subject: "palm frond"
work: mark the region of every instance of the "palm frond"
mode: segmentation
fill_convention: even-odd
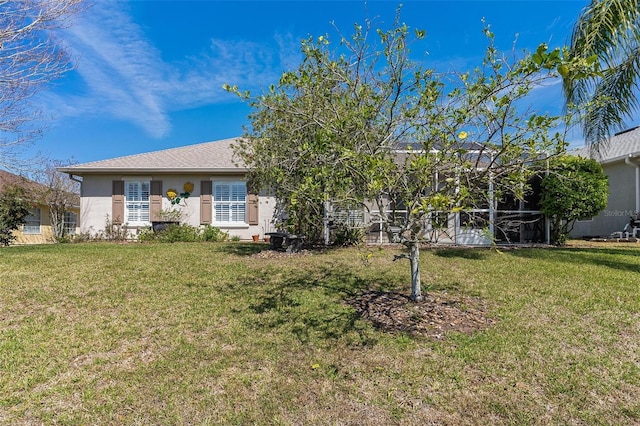
[[[637,45],[635,50],[627,55],[626,59],[615,67],[607,69],[603,77],[598,83],[593,94],[593,99],[601,102],[594,102],[593,107],[588,109],[583,122],[585,141],[590,145],[596,144],[607,139],[615,131],[622,130],[625,126],[625,120],[631,118],[634,111],[640,109],[640,100],[638,96],[638,77],[640,73],[640,49]]]
[[[637,92],[640,75],[640,53],[638,49],[640,38],[640,4],[638,0],[592,0],[589,6],[583,9],[574,27],[571,40],[570,51],[572,56],[586,58],[595,54],[599,58],[603,72],[602,78],[576,79],[567,78],[563,83],[566,105],[572,104],[584,108],[581,115],[586,144],[593,145],[603,142],[615,131],[624,127],[624,119],[630,117],[633,111],[639,108]]]

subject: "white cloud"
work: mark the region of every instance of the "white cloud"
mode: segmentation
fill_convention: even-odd
[[[258,42],[235,40],[211,39],[209,46],[205,46],[197,57],[186,57],[179,63],[168,63],[163,60],[162,53],[146,35],[138,23],[134,22],[125,2],[98,2],[70,28],[65,31],[66,41],[77,60],[77,72],[86,86],[84,91],[76,91],[70,95],[66,86],[61,88],[66,94],[60,95],[61,91],[45,94],[44,99],[59,116],[109,116],[130,121],[144,129],[151,136],[161,138],[171,131],[170,112],[209,104],[230,102],[234,97],[220,89],[223,83],[235,84],[243,89],[256,89],[275,81],[280,74],[282,60],[292,58],[288,44],[291,38],[276,36],[269,45],[269,40]]]

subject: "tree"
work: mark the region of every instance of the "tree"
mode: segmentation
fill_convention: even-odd
[[[577,106],[582,113],[580,118],[586,143],[592,146],[604,141],[615,131],[623,129],[625,119],[638,109],[638,87],[640,72],[640,8],[638,0],[592,0],[590,4],[583,9],[574,27],[571,39],[570,56],[601,62],[602,72],[588,77],[572,73],[564,73],[564,89],[567,106]]]
[[[79,202],[79,183],[70,179],[68,175],[57,171],[55,168],[63,165],[73,164],[73,161],[60,162],[53,160],[43,162],[39,168],[40,172],[35,173],[34,178],[40,185],[34,187],[35,197],[39,203],[48,206],[51,226],[54,240],[58,241],[65,237],[65,229],[64,224],[65,214],[70,211],[70,207],[77,206]]]
[[[20,146],[34,139],[43,129],[37,122],[42,117],[38,109],[32,102],[33,96],[48,84],[72,68],[70,57],[52,31],[66,24],[69,17],[78,11],[82,0],[0,0],[0,166],[8,168],[16,165]]]
[[[305,39],[302,44],[303,61],[297,70],[284,73],[277,85],[272,85],[265,94],[254,97],[234,86],[224,86],[246,100],[252,108],[250,124],[236,152],[249,169],[252,183],[258,187],[269,187],[284,204],[286,210],[299,221],[316,220],[327,200],[341,206],[358,205],[368,208],[371,202],[379,209],[385,231],[407,247],[412,279],[411,299],[422,300],[419,264],[419,249],[428,223],[436,212],[452,213],[489,204],[508,194],[521,198],[532,169],[539,161],[565,149],[562,134],[548,132],[557,123],[557,117],[537,114],[521,105],[527,94],[545,79],[554,77],[559,66],[573,70],[585,64],[567,61],[559,48],[550,52],[544,44],[532,55],[509,61],[498,53],[493,44],[493,33],[486,27],[489,44],[483,64],[473,71],[461,74],[439,74],[411,60],[409,46],[423,38],[424,30],[411,31],[398,17],[391,29],[372,31],[370,21],[364,27],[356,25],[352,38],[343,38],[334,51],[327,36]],[[395,211],[401,208],[409,213],[400,220]],[[295,215],[310,209],[317,213],[312,216]]]
[[[601,165],[595,160],[572,156],[561,156],[550,161],[549,173],[541,179],[541,207],[544,214],[550,220],[551,228],[551,243],[558,245],[563,245],[577,220],[590,218],[596,215],[606,207],[608,194],[608,180],[602,169]]]
[[[29,213],[31,205],[27,200],[25,190],[20,186],[8,184],[4,186],[0,192],[0,244],[7,247],[15,238],[13,231],[17,230],[20,225],[24,223],[24,219]]]

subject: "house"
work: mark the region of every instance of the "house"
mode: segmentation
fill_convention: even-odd
[[[25,222],[20,229],[13,232],[16,237],[14,244],[37,244],[50,243],[54,241],[51,223],[51,217],[49,207],[43,200],[43,194],[47,192],[49,188],[44,185],[6,171],[0,169],[0,190],[7,185],[13,185],[23,187],[26,191],[32,206],[30,213],[25,219]],[[77,224],[80,210],[79,207],[79,198],[73,195],[69,197],[72,201],[72,206],[68,207],[64,217],[64,229],[67,234],[74,234],[78,231]]]
[[[484,246],[495,244],[515,244],[544,243],[549,241],[549,225],[541,211],[539,181],[532,182],[532,188],[524,194],[524,199],[520,200],[511,195],[493,190],[498,179],[491,179],[492,173],[486,173],[493,152],[474,142],[464,142],[457,151],[465,151],[465,157],[474,166],[466,172],[468,176],[476,175],[476,184],[485,189],[476,193],[480,196],[461,210],[449,211],[431,211],[423,216],[419,237],[424,242],[461,245]],[[395,201],[386,197],[382,213],[376,204],[370,201],[365,203],[366,207],[360,210],[351,209],[347,210],[334,209],[330,215],[331,223],[345,223],[351,226],[366,226],[365,241],[370,244],[388,243],[389,239],[398,241],[409,216],[409,209],[399,201]],[[403,167],[406,161],[416,156],[438,155],[439,151],[434,150],[425,153],[420,144],[408,145],[407,149],[398,148],[393,150],[394,158],[398,165]],[[432,177],[431,187],[423,189],[424,193],[443,188],[448,180],[456,180],[456,173],[441,170]],[[483,175],[486,180],[484,184],[480,183],[477,177]],[[390,237],[385,230],[385,223],[389,224]]]
[[[640,210],[640,127],[636,127],[616,134],[593,156],[602,165],[604,173],[608,176],[610,192],[608,198],[607,207],[599,215],[589,219],[576,222],[571,235],[575,237],[586,237],[607,236],[616,231],[622,231],[624,227],[629,221],[630,217],[635,216]],[[573,153],[583,157],[590,157],[589,147],[585,147]]]
[[[104,232],[107,221],[124,226],[133,237],[156,222],[178,219],[182,223],[194,226],[211,225],[243,239],[251,239],[253,235],[262,235],[272,230],[271,223],[275,206],[275,198],[266,193],[252,194],[248,192],[245,178],[247,169],[234,160],[232,144],[238,139],[221,140],[58,168],[58,170],[81,182],[81,201],[80,232],[94,234]]]
[[[273,222],[276,200],[267,192],[252,194],[248,192],[245,177],[248,170],[234,158],[233,143],[238,139],[227,139],[58,168],[58,170],[81,182],[81,203],[80,232],[94,234],[104,233],[107,222],[124,226],[132,238],[155,223],[178,218],[179,222],[195,226],[212,225],[242,239],[251,239],[253,235],[263,236],[274,229]],[[494,241],[512,243],[545,241],[544,219],[534,203],[521,203],[517,205],[502,205],[496,201],[496,209],[488,206],[462,212],[434,212],[427,225],[425,238],[434,242],[458,244],[486,245]],[[380,220],[380,212],[373,210],[338,211],[331,207],[329,222],[346,222],[367,227],[366,240],[370,243],[382,243],[388,241]],[[393,213],[401,220],[406,211],[396,207]],[[418,151],[412,150],[410,155],[415,155]]]

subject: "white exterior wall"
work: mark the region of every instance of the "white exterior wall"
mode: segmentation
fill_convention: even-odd
[[[84,234],[87,233],[93,235],[98,233],[104,231],[107,214],[111,220],[112,208],[111,202],[112,194],[112,177],[90,175],[83,177],[81,188],[80,214],[79,221],[80,232]]]
[[[200,226],[200,182],[204,180],[219,181],[242,181],[242,176],[182,175],[171,175],[151,174],[129,175],[85,175],[82,182],[81,199],[80,232],[94,235],[104,231],[107,215],[111,220],[112,208],[112,180],[162,180],[162,210],[180,210],[182,214],[182,222],[194,226]],[[266,194],[259,194],[259,218],[258,225],[232,225],[211,223],[212,225],[218,227],[233,236],[237,236],[244,240],[251,240],[253,235],[259,235],[263,237],[265,233],[273,230],[272,221],[275,204],[275,198]],[[190,197],[181,201],[179,206],[172,205],[165,192],[170,188],[176,189],[178,193],[183,192],[183,185],[187,182],[194,183],[194,189]],[[130,227],[133,235],[137,234],[142,227]]]

